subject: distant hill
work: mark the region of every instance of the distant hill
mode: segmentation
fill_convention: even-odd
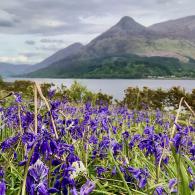
[[[12,64],[8,63],[0,62],[0,75],[3,76],[14,76],[25,75],[28,73],[33,72],[40,69],[44,68],[52,64],[65,58],[70,55],[73,55],[79,52],[83,46],[81,43],[74,43],[67,47],[58,51],[52,55],[41,62],[34,65],[20,65]]]
[[[31,65],[19,65],[6,63],[0,62],[0,76],[12,76],[18,74],[24,74],[30,66]]]
[[[112,63],[114,58],[119,58],[125,56],[134,56],[133,61],[128,58],[124,59],[131,64],[130,66],[134,65],[139,66],[144,65],[147,70],[151,73],[150,69],[155,67],[153,65],[159,66],[158,62],[153,63],[154,58],[159,56],[160,63],[167,67],[170,66],[174,66],[169,62],[175,62],[176,58],[179,65],[180,65],[180,69],[173,69],[169,67],[171,71],[167,76],[173,75],[189,77],[193,77],[193,72],[195,68],[194,62],[195,56],[195,30],[195,16],[191,16],[175,20],[164,22],[147,27],[140,24],[130,17],[125,16],[115,25],[94,39],[88,44],[84,46],[78,44],[78,51],[76,48],[75,52],[70,52],[67,56],[60,55],[60,59],[51,57],[45,60],[47,63],[42,62],[38,65],[40,69],[27,75],[28,76],[57,77],[93,77],[112,77],[116,77],[117,69],[124,68],[121,63],[117,67],[113,63],[115,73],[112,74],[110,71],[106,71],[108,67],[104,60],[109,61],[108,63]],[[95,70],[97,66],[101,67],[101,75],[98,76],[99,67],[96,71]],[[160,74],[157,70],[155,74],[154,71],[151,76]],[[128,76],[120,73],[121,78]],[[130,78],[135,76],[129,73],[129,79]],[[135,72],[134,75],[140,75]],[[150,76],[148,72],[146,76]],[[94,72],[94,70],[97,74],[97,76]],[[136,71],[135,67],[134,71]]]
[[[73,44],[72,44],[65,48],[58,51],[44,60],[39,63],[38,63],[34,65],[30,67],[32,68],[29,68],[27,72],[32,72],[45,67],[49,66],[51,64],[61,60],[71,55],[73,55],[77,53],[82,49],[83,45],[80,43],[75,43]]]

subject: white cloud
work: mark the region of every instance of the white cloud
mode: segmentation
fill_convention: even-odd
[[[0,56],[0,62],[6,62],[8,63],[19,64],[17,63],[22,64],[28,63],[28,57],[23,55],[20,55],[16,56]]]
[[[39,18],[38,19],[34,19],[33,22],[37,25],[41,27],[41,26],[44,27],[44,26],[49,27],[57,28],[58,27],[62,27],[66,25],[67,25],[67,23],[59,20],[51,19],[41,18],[43,19]]]

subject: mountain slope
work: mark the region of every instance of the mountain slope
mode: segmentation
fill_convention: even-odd
[[[172,37],[167,33],[157,31],[151,27],[147,28],[137,22],[128,16],[124,17],[115,25],[83,47],[78,52],[73,55],[70,55],[60,60],[55,62],[48,66],[29,75],[30,76],[36,76],[59,77],[82,77],[84,76],[89,77],[93,74],[95,78],[95,71],[100,78],[102,74],[105,77],[116,76],[116,68],[120,69],[120,66],[113,68],[114,73],[107,71],[107,64],[103,59],[108,59],[109,63],[112,62],[114,63],[113,59],[120,57],[129,55],[134,56],[133,61],[128,58],[124,60],[128,67],[130,62],[130,66],[129,70],[133,70],[136,76],[135,68],[132,69],[133,64],[138,66],[143,65],[146,69],[148,64],[148,69],[154,69],[153,57],[159,57],[160,64],[155,61],[156,66],[161,66],[161,62],[164,61],[166,69],[170,69],[170,71],[166,72],[168,76],[172,75],[185,76],[187,75],[186,71],[192,76],[188,67],[195,68],[192,64],[194,63],[193,59],[195,59],[195,44],[191,40],[177,37]],[[175,63],[174,59],[180,59],[176,61],[181,66],[174,70],[167,67],[172,65],[169,62]],[[178,70],[183,70],[184,74],[178,74]],[[121,74],[120,72],[120,77],[129,77]],[[156,76],[161,73],[156,70]],[[129,76],[133,74],[127,71]],[[96,71],[96,67],[99,66]],[[186,65],[187,69],[184,68]]]
[[[149,27],[149,29],[155,31],[155,32],[163,34],[165,36],[172,38],[177,38],[191,40],[195,41],[195,15],[191,16],[190,16],[174,20],[170,20],[168,21],[156,24],[153,25]]]
[[[133,19],[131,17],[125,16],[118,23],[102,34],[93,40],[85,47],[85,51],[83,51],[84,58],[89,57],[97,57],[115,54],[126,53],[126,54],[133,53],[140,53],[143,49],[143,47],[147,39],[155,39],[159,37],[157,33],[150,30],[138,23]]]
[[[45,67],[49,66],[49,65],[61,60],[69,56],[73,55],[77,53],[82,50],[83,45],[80,43],[76,43],[72,44],[65,48],[58,51],[41,62],[34,65],[29,69],[28,70],[27,72],[32,72]]]

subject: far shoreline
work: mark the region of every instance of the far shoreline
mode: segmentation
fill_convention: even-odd
[[[87,78],[87,77],[85,78],[81,77],[83,78],[77,77],[79,78],[71,77],[21,77],[9,76],[5,76],[7,77],[2,77],[3,80],[6,79],[24,80],[22,79],[26,80],[39,79],[65,79],[82,80],[195,80],[195,78],[185,78],[181,77],[181,78],[179,77],[175,78],[177,77],[172,78],[172,77],[150,78]]]

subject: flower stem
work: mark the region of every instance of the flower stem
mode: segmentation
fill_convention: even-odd
[[[118,164],[114,158],[114,157],[111,150],[109,150],[109,152],[113,162],[114,162],[114,166],[115,165],[118,172],[123,182],[124,186],[126,189],[128,193],[128,195],[132,195],[132,194],[126,181],[124,177],[122,172],[121,171],[119,166],[118,165]]]

